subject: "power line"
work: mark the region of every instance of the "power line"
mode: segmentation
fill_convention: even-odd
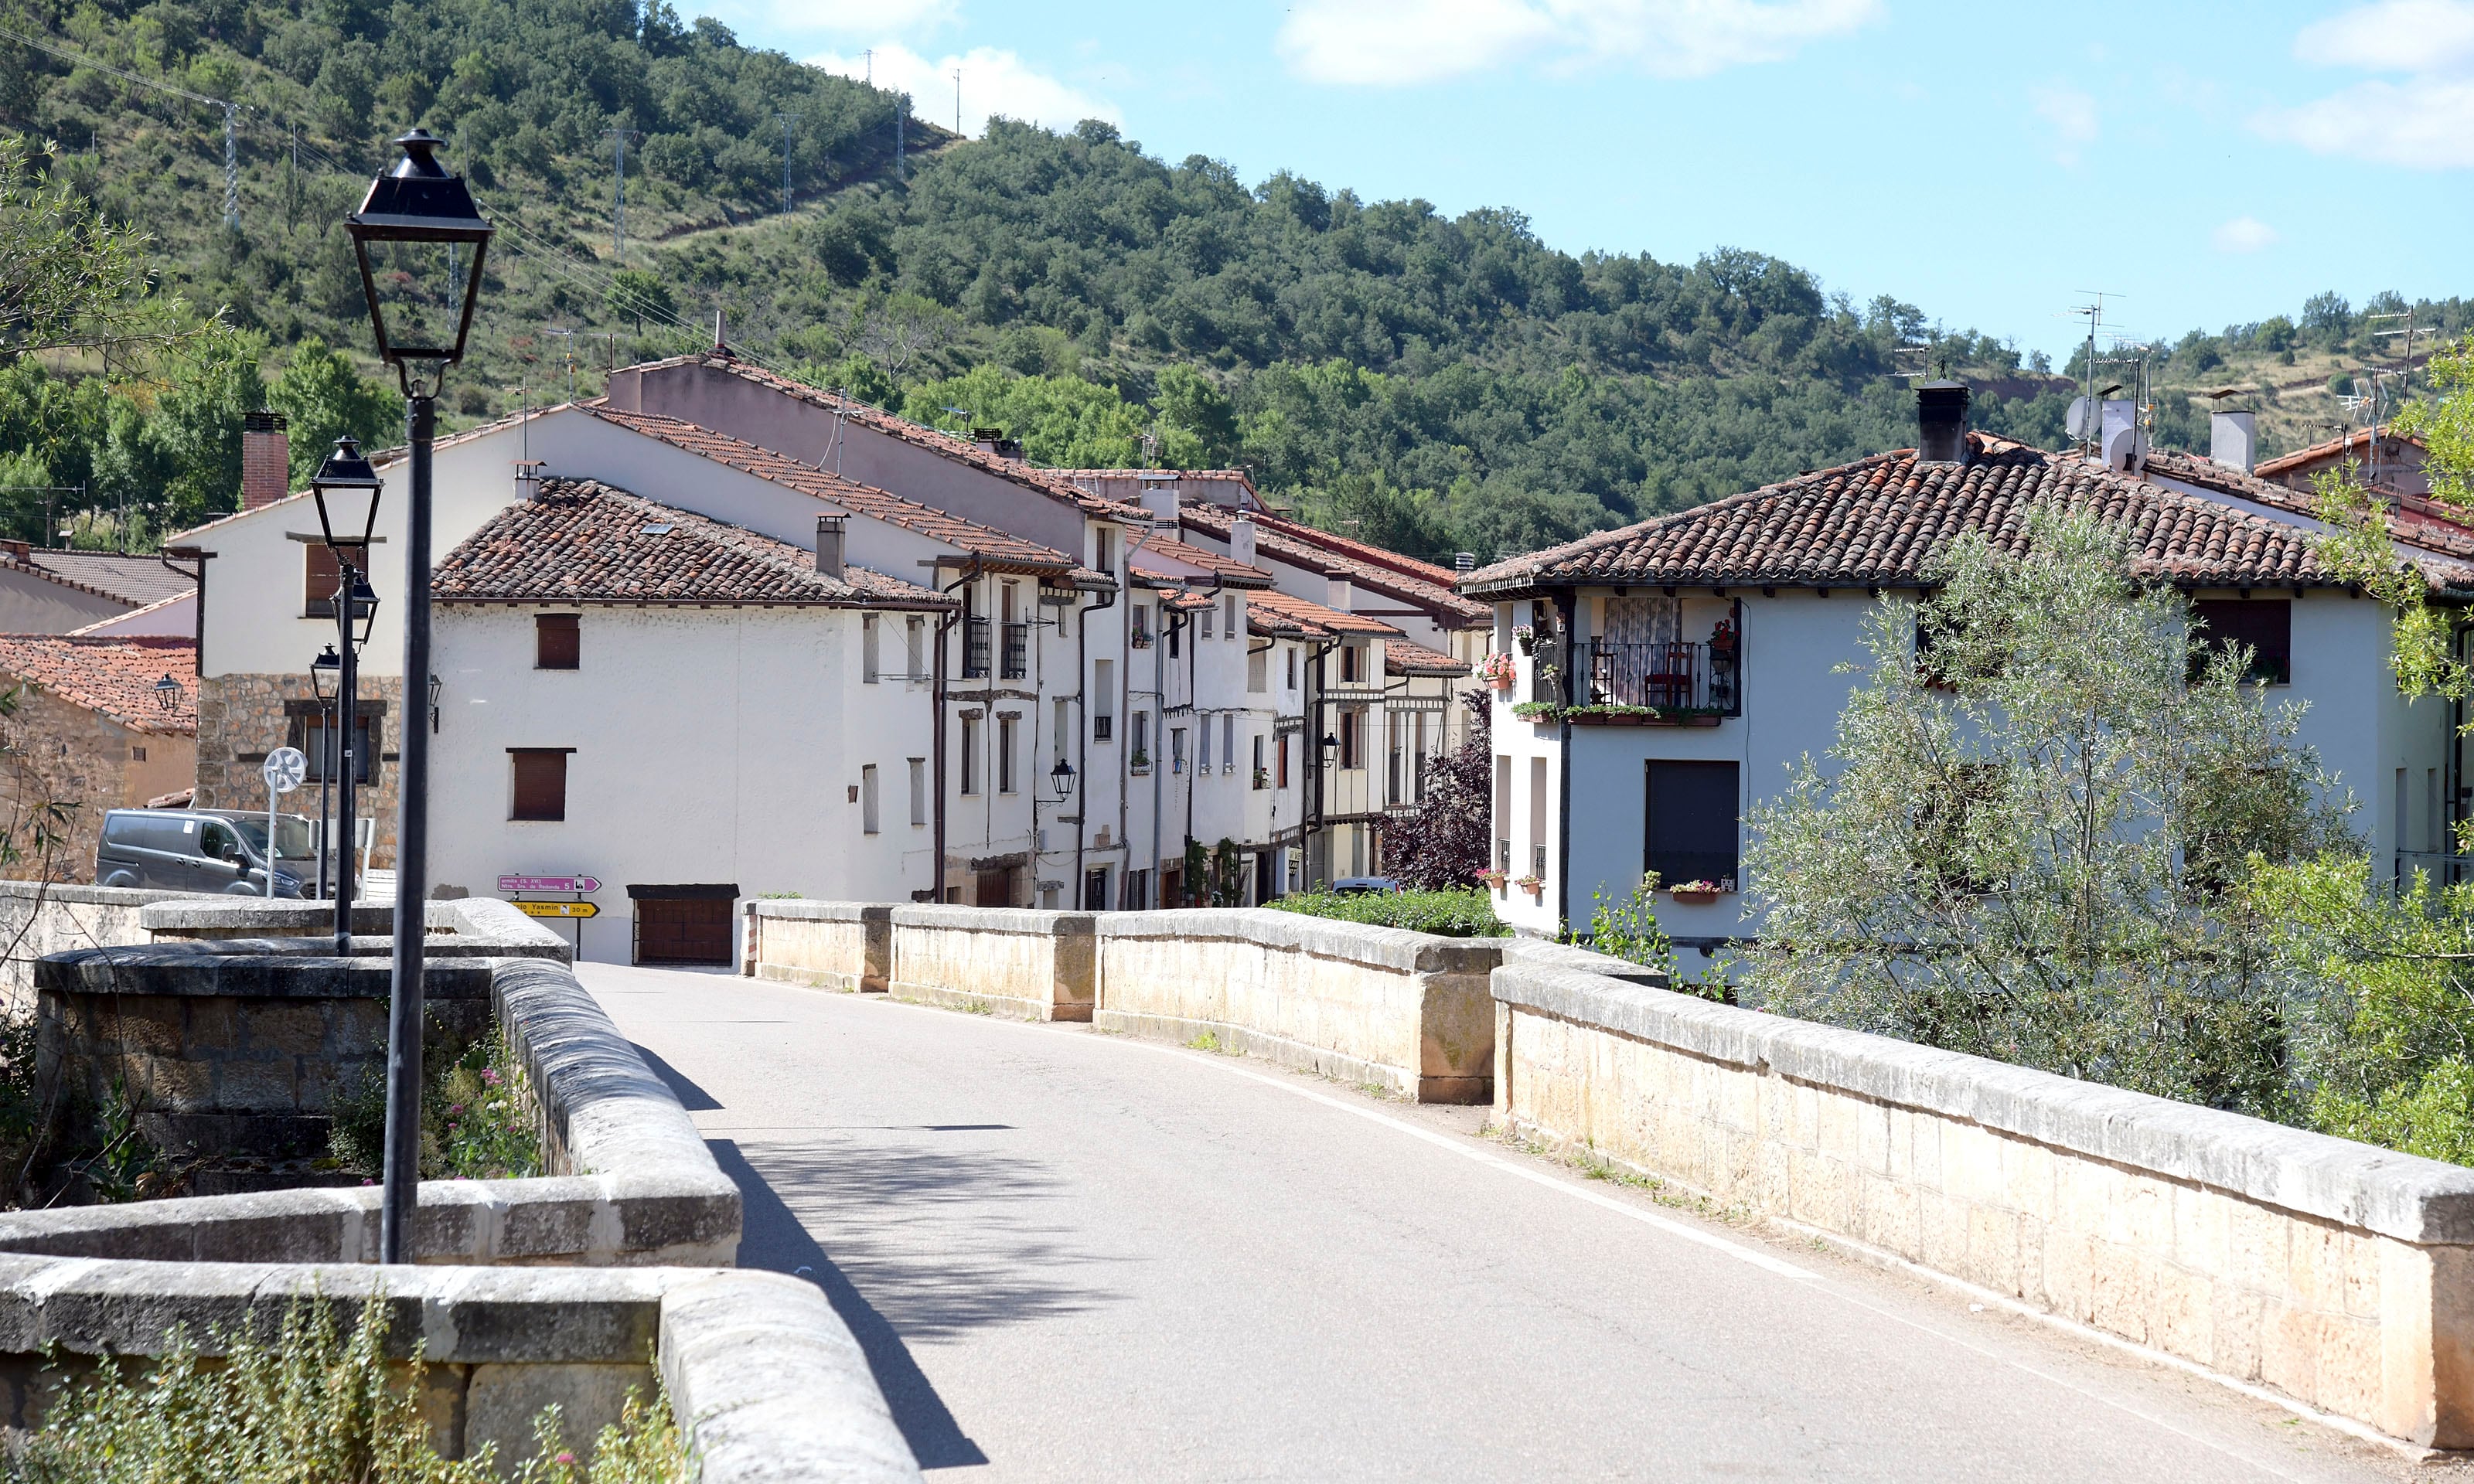
[[[228,229],[239,230],[236,137],[238,106],[230,101],[217,99],[116,67],[61,44],[0,26],[0,36],[131,84],[221,109],[224,115],[225,223]]]

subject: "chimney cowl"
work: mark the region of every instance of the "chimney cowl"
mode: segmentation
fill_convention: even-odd
[[[542,461],[518,461],[515,465],[515,486],[519,498],[527,502],[541,499],[546,476],[546,463]]]
[[[815,549],[815,570],[819,575],[838,581],[846,579],[846,570],[844,545],[846,517],[838,515],[817,516]]]
[[[1965,382],[1948,377],[1916,383],[1919,462],[1963,464],[1968,458],[1968,409],[1972,393]]]
[[[1251,515],[1241,511],[1232,517],[1229,530],[1228,554],[1232,560],[1249,566],[1255,565],[1257,552],[1256,526]]]
[[[1455,554],[1453,566],[1456,573],[1466,575],[1473,571],[1476,563],[1475,554],[1464,551]]]

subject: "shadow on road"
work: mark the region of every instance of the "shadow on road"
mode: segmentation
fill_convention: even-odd
[[[723,1172],[736,1182],[742,1193],[743,1228],[740,1265],[806,1276],[820,1287],[856,1338],[906,1440],[923,1470],[987,1464],[987,1456],[966,1435],[913,1359],[899,1333],[831,1259],[764,1177],[751,1166],[734,1140],[711,1139],[707,1144]],[[676,1075],[651,1058],[667,1081]]]
[[[649,1048],[631,1041],[630,1043],[648,1066],[674,1093],[689,1113],[721,1110],[724,1105]]]

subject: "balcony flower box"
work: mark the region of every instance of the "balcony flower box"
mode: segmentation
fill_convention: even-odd
[[[1517,662],[1509,653],[1492,652],[1482,659],[1477,668],[1477,675],[1489,685],[1499,690],[1508,690],[1517,682]]]
[[[1540,876],[1531,874],[1517,878],[1515,883],[1524,892],[1535,897],[1542,895],[1543,880]]]
[[[1508,874],[1504,871],[1489,869],[1476,873],[1476,879],[1492,891],[1501,892],[1508,882]]]
[[[1681,905],[1713,905],[1729,887],[1729,883],[1714,883],[1704,880],[1695,880],[1677,884],[1667,889],[1671,899]]]

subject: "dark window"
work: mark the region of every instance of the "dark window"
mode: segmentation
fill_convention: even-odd
[[[546,613],[536,616],[536,668],[546,670],[577,670],[580,666],[580,645],[579,615]]]
[[[303,617],[332,619],[334,615],[333,598],[339,584],[339,567],[334,552],[323,543],[312,541],[304,544],[304,593]]]
[[[1282,734],[1276,740],[1276,754],[1275,786],[1283,790],[1290,786],[1290,735]]]
[[[2252,651],[2245,678],[2277,685],[2292,682],[2291,600],[2284,599],[2235,599],[2231,600],[2199,600],[2193,603],[2194,621],[2200,626],[2200,637],[2212,652],[2241,646]]]
[[[1651,761],[1647,763],[1644,871],[1655,873],[1665,887],[1699,879],[1732,888],[1737,872],[1738,820],[1738,763],[1732,761]]]
[[[1164,613],[1163,622],[1167,636],[1167,654],[1172,658],[1180,657],[1181,633],[1184,626],[1174,614]]]
[[[1360,733],[1362,729],[1363,712],[1351,709],[1343,709],[1338,715],[1339,766],[1343,769],[1353,769],[1362,765]]]
[[[511,820],[562,821],[566,818],[567,770],[570,749],[509,749],[513,781]]]
[[[1340,678],[1343,682],[1355,682],[1360,681],[1360,647],[1353,643],[1346,643],[1341,646],[1339,653],[1341,674]]]
[[[321,782],[345,776],[343,760],[328,756],[332,744],[327,730],[331,715],[312,710],[296,715],[289,743],[305,754],[308,781]],[[349,735],[353,753],[350,774],[358,785],[372,784],[378,757],[372,734],[376,715],[366,711],[356,717],[356,724]]]

